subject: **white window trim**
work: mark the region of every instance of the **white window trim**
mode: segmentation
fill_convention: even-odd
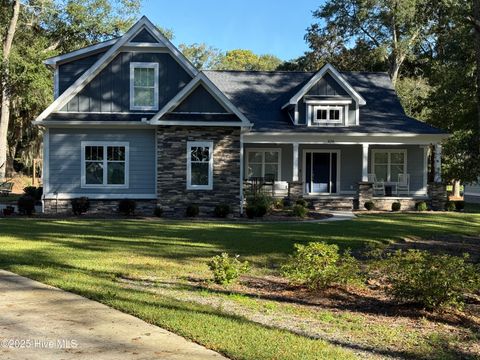
[[[187,190],[212,190],[213,188],[213,141],[188,141],[187,144]],[[191,183],[191,151],[192,147],[209,147],[209,156],[208,179],[208,185],[195,185]]]
[[[93,141],[81,141],[81,188],[129,188],[129,142],[115,142]],[[104,146],[103,173],[103,184],[86,184],[86,177],[85,168],[86,164],[85,153],[85,146]],[[125,175],[124,184],[107,184],[107,179],[108,181],[107,148],[111,146],[120,146],[125,147]]]
[[[159,64],[152,62],[131,62],[130,65],[130,110],[158,110],[159,83]],[[134,101],[134,70],[137,68],[154,68],[154,102],[153,106],[135,106]]]
[[[386,182],[389,183],[398,181],[398,179],[391,179],[391,153],[403,153],[404,155],[404,169],[405,173],[408,173],[407,162],[407,149],[372,149],[371,155],[372,154],[370,169],[370,173],[374,173],[375,169],[375,154],[380,153],[386,153],[388,154],[387,163],[387,178]]]
[[[265,175],[265,153],[268,152],[277,152],[278,154],[278,161],[277,180],[275,181],[282,181],[281,175],[281,171],[282,155],[281,148],[247,148],[246,151],[246,172],[245,172],[248,176],[248,170],[250,166],[249,155],[252,152],[261,152],[262,154],[262,177],[266,176]]]
[[[312,116],[310,120],[311,125],[315,126],[319,126],[327,124],[343,124],[344,122],[344,106],[336,105],[318,105],[320,106],[315,106],[311,107],[313,108]],[[327,112],[327,120],[317,120],[316,116],[317,114],[317,110],[326,110]],[[330,110],[339,110],[340,114],[338,120],[330,120]]]
[[[341,150],[333,149],[304,149],[303,152],[302,167],[303,189],[303,193],[306,195],[337,195],[341,193],[341,187],[340,189],[341,183],[340,179],[341,171],[340,173],[341,163]],[[306,154],[310,152],[311,153],[330,153],[328,154],[337,153],[337,175],[336,173],[337,179],[336,184],[337,192],[305,192],[306,176]],[[331,172],[331,167],[330,170]]]

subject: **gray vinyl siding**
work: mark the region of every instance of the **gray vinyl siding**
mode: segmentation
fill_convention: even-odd
[[[340,150],[340,193],[355,195],[358,183],[362,180],[362,145],[320,145],[301,144],[299,147],[299,180],[303,182],[303,158],[305,150]],[[410,175],[410,190],[412,195],[416,192],[424,191],[424,155],[423,148],[417,145],[406,145],[404,146],[370,146],[369,157],[368,172],[371,173],[371,150],[384,148],[393,149],[407,149],[407,171]],[[248,148],[281,148],[281,181],[292,181],[293,171],[293,146],[290,144],[245,144],[245,156]],[[245,175],[246,173],[246,159],[245,161]]]
[[[76,60],[63,64],[59,65],[58,69],[59,81],[59,95],[61,94],[71,85],[89,68],[105,53],[103,51],[96,54],[92,55]]]
[[[410,174],[410,191],[412,195],[415,192],[424,190],[424,150],[422,146],[416,145],[383,146],[377,145],[371,145],[369,153],[369,164],[368,171],[371,172],[372,170],[372,149],[407,149],[407,173]],[[393,181],[397,181],[397,179],[392,179]]]
[[[50,128],[49,133],[49,192],[84,194],[155,194],[155,183],[156,179],[155,168],[155,129],[60,129]],[[81,188],[81,141],[120,141],[129,142],[129,187],[120,189],[110,188]]]
[[[183,102],[178,105],[173,112],[193,112],[216,113],[228,113],[228,111],[206,90],[203,85],[199,85],[196,89],[191,92]]]
[[[192,78],[171,55],[167,53],[121,52],[111,62],[66,105],[62,109],[62,111],[77,112],[130,112],[130,62],[154,62],[159,63],[159,109],[177,94]]]

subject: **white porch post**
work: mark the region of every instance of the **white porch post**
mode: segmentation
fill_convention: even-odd
[[[299,179],[298,173],[299,173],[298,163],[299,151],[299,144],[297,143],[293,143],[293,176],[292,180],[294,181],[298,181]]]
[[[240,215],[243,215],[243,208],[244,196],[243,192],[244,180],[244,154],[243,133],[243,129],[241,129],[240,136]]]
[[[434,165],[434,181],[438,183],[442,182],[441,173],[441,161],[442,145],[437,143],[436,145],[435,143]]]
[[[362,146],[363,150],[362,155],[362,181],[364,182],[368,181],[368,156],[369,144],[367,143],[363,143]]]

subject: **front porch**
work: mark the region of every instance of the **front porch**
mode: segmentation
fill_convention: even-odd
[[[383,143],[331,143],[299,143],[273,143],[243,142],[244,159],[243,163],[244,192],[261,190],[277,198],[289,197],[294,198],[302,197],[307,200],[314,209],[363,209],[366,201],[373,201],[378,209],[390,210],[392,202],[400,202],[403,209],[413,209],[418,201],[429,199],[428,170],[429,166],[430,144],[424,143],[411,144]],[[439,157],[441,149],[437,144],[435,168],[436,179],[439,183],[440,164]]]

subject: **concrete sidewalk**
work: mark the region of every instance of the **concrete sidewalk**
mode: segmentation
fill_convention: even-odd
[[[147,323],[139,319],[77,295],[63,291],[0,269],[0,356],[1,360],[12,359],[27,359],[32,360],[43,359],[63,359],[67,360],[88,359],[102,360],[107,359],[197,359],[205,360],[226,358],[214,352],[165,330]]]

